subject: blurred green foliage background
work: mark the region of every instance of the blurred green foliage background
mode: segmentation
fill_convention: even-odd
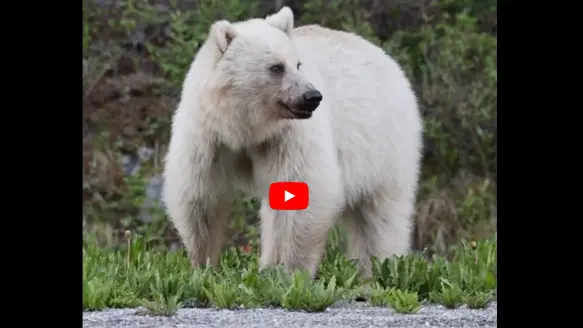
[[[83,124],[84,202],[83,225],[85,243],[96,243],[103,247],[117,247],[127,229],[140,233],[151,246],[178,248],[181,242],[157,202],[160,193],[162,162],[169,136],[171,116],[176,106],[183,77],[197,50],[204,41],[211,23],[217,19],[240,20],[267,15],[288,4],[296,14],[296,25],[313,24],[355,32],[382,47],[402,65],[415,86],[425,123],[425,148],[421,186],[418,198],[414,243],[415,249],[443,253],[450,253],[461,239],[480,239],[496,233],[497,117],[497,77],[496,58],[497,9],[495,0],[200,0],[119,0],[83,0],[83,75],[84,93]],[[233,218],[230,231],[231,244],[240,245],[254,244],[258,236],[257,200],[241,195],[233,205]],[[343,244],[342,226],[331,234],[332,242]]]

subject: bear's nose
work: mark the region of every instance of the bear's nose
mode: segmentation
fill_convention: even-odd
[[[323,98],[322,94],[317,90],[312,90],[305,92],[303,95],[303,100],[304,102],[315,103],[319,103]]]

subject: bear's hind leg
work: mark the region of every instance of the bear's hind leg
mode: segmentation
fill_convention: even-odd
[[[359,264],[360,269],[364,278],[372,277],[371,257],[375,256],[381,261],[394,255],[400,256],[408,252],[410,247],[411,232],[410,234],[413,209],[413,203],[396,202],[388,197],[384,197],[371,200],[365,200],[346,216],[349,246],[348,249],[348,254],[351,259],[357,259]]]
[[[358,265],[365,268],[369,266],[367,263],[360,264],[363,260],[371,257],[371,252],[368,246],[368,242],[366,238],[366,227],[364,218],[361,213],[355,210],[348,210],[344,213],[343,217],[346,228],[348,241],[347,254],[349,259],[358,261]],[[368,277],[368,272],[361,272]]]

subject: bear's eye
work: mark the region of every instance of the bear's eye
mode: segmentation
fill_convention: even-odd
[[[276,74],[280,74],[283,73],[285,68],[283,64],[277,64],[270,67],[270,71]]]
[[[301,65],[302,65],[301,62],[298,62],[297,65],[297,70],[299,70]]]

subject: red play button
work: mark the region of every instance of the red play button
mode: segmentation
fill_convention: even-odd
[[[270,185],[269,194],[269,203],[271,208],[275,210],[303,210],[307,208],[309,204],[309,189],[307,184],[302,182],[275,182]]]

